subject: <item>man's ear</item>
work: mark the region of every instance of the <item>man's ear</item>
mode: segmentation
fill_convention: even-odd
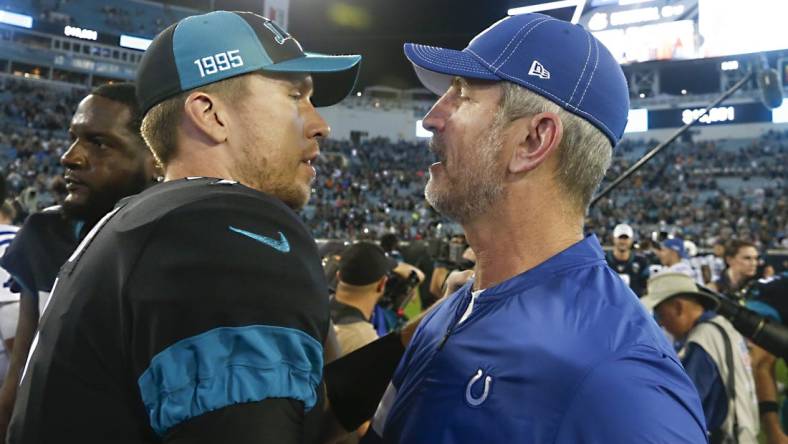
[[[557,114],[549,112],[545,112],[534,115],[525,116],[510,123],[507,132],[516,145],[512,153],[508,168],[510,173],[516,174],[531,171],[540,165],[559,147],[563,134],[562,122]]]
[[[201,91],[195,91],[186,98],[184,105],[184,117],[191,129],[199,132],[201,136],[207,138],[217,144],[226,141],[229,133],[227,122],[228,115],[222,102],[214,95]]]

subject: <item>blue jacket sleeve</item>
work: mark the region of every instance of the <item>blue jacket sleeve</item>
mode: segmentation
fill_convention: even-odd
[[[671,357],[645,346],[635,346],[624,355],[605,360],[590,371],[578,388],[574,399],[568,408],[556,434],[555,444],[652,443],[677,444],[687,443],[707,444],[704,419],[697,393],[678,362]]]
[[[685,354],[682,363],[687,373],[694,384],[699,394],[706,419],[707,429],[714,430],[720,428],[728,413],[728,399],[725,388],[716,364],[700,345],[693,343],[689,343]]]

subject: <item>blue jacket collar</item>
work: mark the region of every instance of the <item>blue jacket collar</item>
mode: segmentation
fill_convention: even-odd
[[[482,303],[504,297],[512,292],[521,292],[540,284],[558,274],[573,269],[606,264],[605,255],[596,236],[591,234],[564,250],[551,257],[540,264],[493,287],[487,288],[477,302]],[[473,285],[472,279],[459,291],[463,294],[469,293]]]

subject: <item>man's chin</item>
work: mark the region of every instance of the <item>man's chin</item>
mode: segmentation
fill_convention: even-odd
[[[443,215],[452,219],[458,221],[457,217],[458,215],[455,209],[457,203],[452,201],[453,196],[451,196],[444,190],[440,190],[437,184],[431,178],[425,189],[425,198],[430,205],[437,211]]]
[[[64,200],[62,205],[64,213],[68,216],[72,218],[81,218],[89,212],[89,208],[85,200],[82,196],[76,196],[72,194],[68,194]]]
[[[309,193],[303,193],[299,194],[290,196],[286,199],[282,199],[286,205],[295,211],[301,210],[308,202],[310,195]]]
[[[77,219],[86,222],[94,222],[113,209],[113,205],[104,204],[88,203],[86,200],[74,198],[71,196],[67,196],[62,205],[63,211],[65,215],[72,219]]]
[[[311,194],[311,185],[307,185],[302,187],[294,187],[289,189],[281,190],[272,194],[288,206],[295,211],[301,210],[308,202]]]

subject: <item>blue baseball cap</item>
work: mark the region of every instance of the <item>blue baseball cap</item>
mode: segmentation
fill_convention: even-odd
[[[628,86],[622,68],[603,44],[582,27],[541,14],[531,13],[504,18],[477,35],[462,51],[409,43],[404,46],[405,55],[413,64],[417,75],[425,87],[440,96],[446,91],[454,76],[495,81],[510,81],[542,96],[586,120],[601,130],[615,147],[623,134],[627,121],[629,106]]]
[[[352,90],[356,82],[361,55],[335,56],[304,52],[300,44],[276,23],[264,17],[248,12],[215,11],[210,13],[188,17],[169,27],[157,35],[144,54],[137,72],[137,97],[144,114],[161,101],[185,91],[240,75],[258,71],[289,73],[311,73],[314,83],[314,92],[312,101],[315,106],[330,106],[344,99]]]
[[[675,251],[676,251],[682,259],[687,257],[683,239],[676,237],[670,238],[661,242],[661,246]]]

